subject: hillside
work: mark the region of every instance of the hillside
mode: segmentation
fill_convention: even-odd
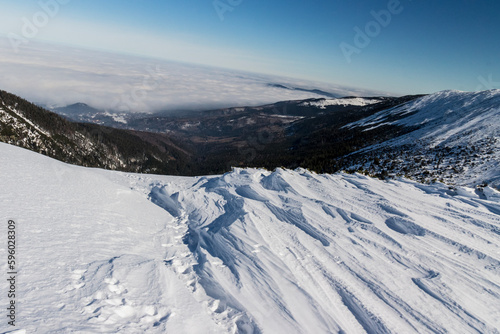
[[[183,149],[166,135],[146,133],[116,129],[92,124],[76,123],[68,121],[56,114],[39,107],[21,98],[0,90],[0,141],[22,147],[57,159],[66,162],[83,166],[139,172],[149,172],[175,174],[189,174],[190,170],[189,161],[189,153]]]
[[[379,112],[359,121],[348,124],[345,128],[366,131],[390,125],[413,129],[407,133],[390,140],[381,142],[365,148],[351,155],[352,159],[344,166],[355,165],[348,167],[352,170],[368,171],[372,173],[381,173],[408,176],[423,182],[438,181],[460,185],[479,185],[490,184],[498,188],[500,184],[500,89],[474,93],[446,91],[426,96],[398,107]]]
[[[16,224],[17,247],[16,328],[19,333],[304,333],[500,333],[500,192],[486,186],[480,195],[470,188],[458,188],[453,192],[442,184],[426,185],[406,180],[382,181],[357,174],[320,175],[306,171],[238,169],[224,175],[193,178],[122,173],[72,166],[14,146],[0,143],[0,211],[5,223],[11,218]],[[5,319],[0,324],[0,332],[10,332],[12,328]],[[7,259],[7,247],[0,245],[0,257]],[[8,269],[4,260],[0,266],[5,274]]]

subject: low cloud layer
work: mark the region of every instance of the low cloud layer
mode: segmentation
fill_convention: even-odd
[[[310,89],[319,89],[343,96],[360,96],[381,95],[376,92],[344,88],[338,86],[284,78],[247,73],[223,69],[93,51],[31,42],[15,53],[7,39],[0,39],[0,88],[19,95],[31,101],[51,106],[63,106],[78,102],[82,102],[100,109],[141,112],[205,109],[234,106],[257,105],[285,100],[302,99],[321,96],[311,93],[286,89],[278,87],[270,87],[268,83],[277,83],[289,86]]]

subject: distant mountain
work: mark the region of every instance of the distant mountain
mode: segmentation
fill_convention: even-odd
[[[343,97],[345,98],[325,99],[324,98],[318,99],[312,99],[302,102],[300,106],[309,106],[316,107],[322,109],[326,109],[327,106],[365,106],[377,103],[383,102],[386,98],[382,97],[362,98],[364,97]]]
[[[63,107],[50,108],[48,109],[64,117],[69,120],[77,122],[91,123],[96,124],[118,128],[125,128],[129,120],[138,117],[146,117],[150,114],[140,113],[128,113],[124,112],[100,110],[92,107],[84,103],[77,103]]]
[[[93,114],[103,112],[90,106],[84,103],[74,103],[76,104],[69,105],[65,107],[59,107],[54,109],[55,112],[59,114],[71,116],[78,115]]]

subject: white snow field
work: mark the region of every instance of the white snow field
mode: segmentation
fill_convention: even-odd
[[[424,185],[402,179],[385,182],[360,175],[320,175],[306,171],[239,169],[221,176],[191,178],[132,174],[71,166],[14,146],[0,144],[0,207],[2,226],[0,234],[1,308],[0,332],[37,333],[333,333],[500,333],[500,194],[487,186],[480,195],[474,189],[460,188],[452,191],[442,184]],[[7,223],[10,218],[17,223],[16,328],[7,324]]]

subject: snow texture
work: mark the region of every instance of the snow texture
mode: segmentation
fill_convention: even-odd
[[[14,146],[0,143],[0,209],[2,220],[15,219],[17,223],[19,266],[17,331],[29,333],[378,333],[499,333],[500,323],[500,197],[498,191],[486,187],[481,197],[472,189],[458,188],[452,192],[443,184],[425,185],[402,179],[385,182],[357,174],[320,175],[306,171],[241,169],[219,176],[193,178],[131,174],[71,166]],[[0,332],[13,331],[4,319],[0,324]],[[6,245],[4,241],[0,246],[0,257],[6,259]],[[7,281],[2,280],[2,302]],[[7,273],[5,260],[0,270]]]

